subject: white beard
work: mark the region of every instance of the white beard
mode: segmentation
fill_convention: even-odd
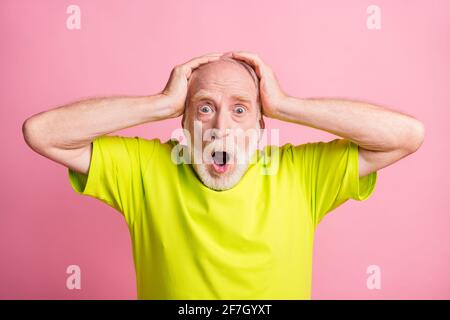
[[[228,144],[218,140],[214,140],[205,145],[204,149],[202,150],[197,150],[195,146],[191,149],[188,145],[188,152],[193,160],[194,158],[194,152],[198,152],[202,160],[201,163],[195,163],[195,161],[191,162],[194,170],[204,185],[212,189],[221,191],[222,190],[227,190],[233,188],[241,179],[246,172],[250,164],[252,157],[258,148],[258,143],[259,139],[253,139],[249,144],[247,153],[239,145],[227,140]],[[207,168],[208,163],[212,160],[208,152],[204,160],[202,152],[204,150],[225,151],[229,154],[232,160],[233,166],[230,170],[232,170],[218,176],[211,175]],[[258,124],[257,129],[259,133],[260,128]]]
[[[249,163],[245,164],[240,164],[235,166],[231,172],[227,173],[223,176],[217,177],[213,177],[208,171],[205,164],[193,164],[193,167],[202,182],[208,187],[215,190],[227,190],[233,188],[240,180],[247,170]]]

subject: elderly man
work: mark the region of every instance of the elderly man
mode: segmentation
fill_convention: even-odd
[[[313,239],[315,228],[326,214],[349,199],[366,200],[372,193],[376,185],[377,171],[415,152],[424,140],[424,126],[415,118],[363,102],[339,100],[294,98],[282,91],[272,70],[256,54],[245,52],[231,52],[224,54],[209,54],[175,67],[165,88],[159,93],[151,96],[102,98],[82,101],[34,115],[23,123],[24,140],[37,152],[67,167],[71,185],[76,192],[94,197],[113,207],[123,214],[131,233],[139,299],[310,299]],[[262,150],[257,147],[264,125],[263,116],[321,129],[342,137],[328,142],[319,142],[297,145],[267,146]],[[145,123],[181,116],[188,143],[182,146],[175,138],[163,143],[159,140],[105,135],[114,131]],[[236,132],[249,132],[254,134],[243,135]]]

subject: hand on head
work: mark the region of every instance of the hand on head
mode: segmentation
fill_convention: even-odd
[[[198,57],[194,58],[183,64],[175,66],[172,70],[168,81],[161,94],[169,99],[169,107],[171,108],[170,117],[171,118],[177,117],[183,115],[188,88],[188,82],[194,70],[200,66],[218,60],[222,55],[222,53],[211,53]]]
[[[171,109],[170,118],[178,117],[184,113],[189,86],[189,81],[194,71],[203,65],[223,59],[225,57],[240,61],[246,64],[252,68],[257,77],[259,96],[259,102],[261,105],[263,115],[272,118],[276,118],[277,114],[277,107],[282,99],[286,98],[286,94],[281,89],[274,73],[270,67],[262,61],[260,57],[253,53],[241,51],[232,51],[223,53],[211,53],[198,57],[194,58],[183,64],[174,67],[167,83],[161,94],[168,98],[169,104]]]

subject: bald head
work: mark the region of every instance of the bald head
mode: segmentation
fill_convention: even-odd
[[[254,88],[259,94],[259,80],[253,68],[246,63],[242,61],[231,58],[232,57],[223,56],[218,60],[205,64],[194,70],[190,78],[189,89],[195,89],[197,82],[205,79],[209,80],[210,79],[227,84],[237,84],[238,80],[242,84],[248,85],[248,81],[250,80],[254,83]]]
[[[200,96],[210,93],[220,99],[234,96],[249,100],[257,115],[257,120],[262,119],[259,91],[259,80],[253,68],[243,61],[237,60],[223,55],[219,60],[202,65],[193,71],[189,80],[188,89],[185,105],[185,113],[189,114],[192,107],[192,102]],[[188,116],[184,114],[183,119],[183,127]]]

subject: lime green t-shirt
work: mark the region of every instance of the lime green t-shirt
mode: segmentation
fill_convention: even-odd
[[[68,170],[71,185],[77,193],[97,198],[121,212],[127,222],[131,236],[139,299],[310,299],[314,231],[324,215],[350,198],[361,201],[367,199],[376,187],[377,171],[360,178],[358,174],[358,145],[347,139],[341,139],[297,145],[268,146],[256,153],[247,171],[237,185],[231,189],[223,191],[212,190],[201,182],[190,164],[176,164],[171,157],[172,148],[179,142],[170,140],[163,143],[158,139],[149,140],[137,137],[103,136],[94,140],[88,176]]]

